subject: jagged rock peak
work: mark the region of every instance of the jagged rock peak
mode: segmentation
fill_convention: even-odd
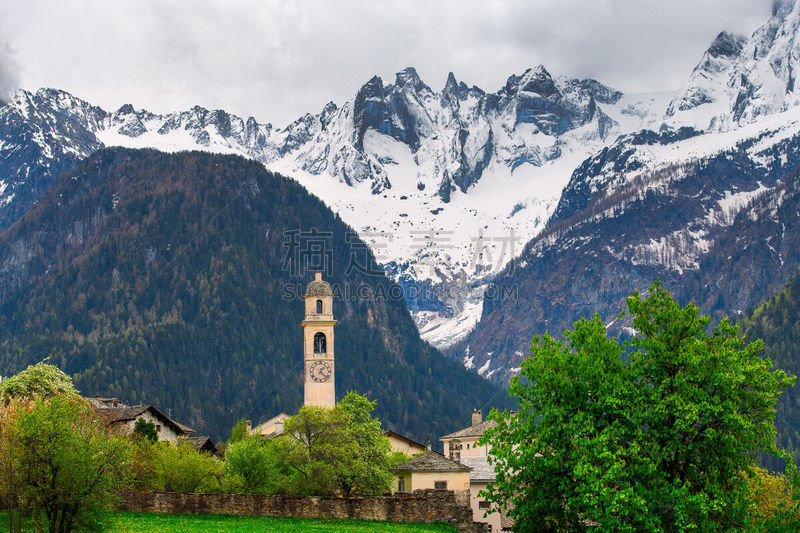
[[[569,79],[564,83],[568,86],[576,86],[587,92],[592,98],[598,102],[611,105],[615,104],[623,97],[623,93],[600,82],[594,79]]]
[[[527,69],[521,76],[513,75],[509,78],[504,89],[506,93],[510,95],[515,94],[520,91],[533,92],[545,97],[551,96],[559,92],[552,77],[543,65],[539,65],[535,67]]]
[[[447,78],[443,92],[449,92],[454,90],[458,88],[459,84],[452,71],[448,73]]]
[[[430,89],[421,80],[415,68],[413,67],[407,67],[396,74],[396,78],[395,85],[398,87],[409,87],[416,90],[425,89]]]
[[[367,98],[372,97],[383,98],[383,80],[379,76],[375,75],[368,81],[359,89],[357,97],[362,96]]]
[[[452,95],[460,98],[470,91],[473,91],[483,96],[484,92],[474,85],[471,90],[463,81],[459,82],[451,71],[447,78],[444,89],[442,91],[442,97],[445,98]]]
[[[745,36],[736,35],[723,31],[715,39],[711,44],[707,51],[710,56],[717,58],[721,57],[734,58],[739,56],[747,40]]]
[[[797,0],[773,0],[773,4],[772,13],[774,17],[784,18],[788,16],[793,10],[797,4]]]
[[[132,105],[128,103],[121,106],[120,107],[116,112],[117,115],[128,114],[135,114],[136,111]]]

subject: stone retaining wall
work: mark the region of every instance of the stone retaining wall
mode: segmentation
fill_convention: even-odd
[[[426,523],[441,522],[453,525],[462,533],[491,533],[488,524],[473,522],[472,511],[469,506],[459,505],[452,491],[428,489],[382,497],[358,497],[347,500],[335,497],[312,497],[265,495],[127,492],[122,494],[122,501],[119,508],[124,511],[187,514],[214,514],[309,518],[371,520],[413,523]]]

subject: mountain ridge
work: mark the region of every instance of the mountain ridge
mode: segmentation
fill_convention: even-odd
[[[531,337],[546,332],[558,335],[579,318],[599,312],[610,330],[625,337],[629,324],[615,319],[626,298],[634,289],[643,290],[657,277],[684,303],[693,301],[716,320],[727,314],[737,319],[770,297],[794,275],[800,258],[796,251],[800,247],[797,180],[800,142],[799,92],[788,82],[786,63],[769,64],[775,57],[792,57],[789,36],[800,32],[800,1],[777,8],[773,17],[747,40],[723,32],[713,42],[693,72],[687,88],[668,105],[663,127],[623,135],[575,168],[544,231],[526,245],[519,258],[492,281],[504,292],[524,294],[526,302],[485,300],[481,320],[465,341],[449,350],[452,355],[496,380],[507,381],[517,370]],[[749,90],[741,92],[741,74],[748,78]]]
[[[395,284],[380,274],[366,245],[334,214],[296,182],[266,170],[259,163],[236,156],[191,152],[166,154],[155,151],[116,148],[97,151],[75,170],[62,176],[37,205],[0,235],[0,373],[11,374],[49,354],[51,361],[75,377],[76,386],[86,394],[103,394],[172,409],[176,419],[217,440],[224,437],[237,418],[265,419],[282,411],[293,412],[302,402],[302,296],[314,257],[298,256],[292,244],[305,233],[324,243],[323,269],[340,296],[335,301],[337,355],[336,384],[340,397],[353,388],[379,402],[376,411],[386,426],[421,439],[446,433],[466,423],[472,406],[508,405],[507,393],[446,358],[421,340]],[[354,252],[366,272],[347,269]]]
[[[465,84],[449,74],[440,93],[429,88],[411,66],[397,73],[393,84],[374,76],[344,105],[327,104],[319,114],[306,114],[282,128],[199,106],[163,116],[125,104],[110,113],[57,89],[42,89],[34,93],[20,91],[0,113],[0,231],[33,205],[54,179],[102,146],[154,147],[169,152],[188,148],[243,155],[299,180],[367,238],[376,250],[383,248],[381,264],[405,289],[410,307],[427,339],[442,345],[467,332],[476,320],[480,299],[490,279],[510,257],[477,263],[475,256],[498,256],[509,236],[526,240],[542,228],[567,176],[560,168],[572,165],[624,129],[619,121],[642,123],[652,102],[623,102],[623,94],[594,80],[554,78],[542,65],[511,76],[495,94]],[[522,198],[512,199],[505,190],[523,191]],[[476,253],[476,241],[487,247],[484,254]],[[427,236],[446,235],[446,243]]]

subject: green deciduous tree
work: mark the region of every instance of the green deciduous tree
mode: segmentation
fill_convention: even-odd
[[[44,362],[40,362],[27,368],[14,376],[0,381],[0,399],[7,401],[10,397],[33,398],[39,397],[44,398],[54,396],[77,396],[78,392],[73,385],[72,379],[57,367]]]
[[[797,506],[796,498],[800,495],[797,485],[798,479],[791,476],[771,473],[762,467],[754,467],[747,477],[751,498],[755,505],[754,514],[756,521],[756,530],[766,532],[795,532],[800,531],[800,511]]]
[[[675,531],[691,530],[722,531],[745,529],[752,525],[753,507],[746,475],[755,464],[754,452],[786,455],[775,447],[774,415],[777,398],[794,381],[781,371],[771,371],[771,364],[760,357],[761,343],[746,344],[726,319],[709,334],[706,330],[709,320],[691,303],[682,309],[657,281],[644,297],[635,292],[627,304],[636,333],[633,340],[622,344],[608,336],[600,317],[579,320],[561,341],[546,335],[533,341],[530,357],[523,362],[520,377],[513,379],[509,390],[520,402],[519,414],[493,413],[499,425],[484,438],[492,446],[490,457],[498,472],[496,481],[486,496],[508,510],[520,530]]]
[[[247,420],[241,417],[236,423],[232,429],[231,434],[226,443],[229,446],[244,439],[248,437],[247,426]]]
[[[281,480],[291,475],[291,472],[275,454],[275,446],[270,442],[264,440],[260,435],[242,439],[229,446],[226,451],[225,460],[225,470],[227,475],[237,480],[233,485],[238,487],[237,492],[252,493],[271,493],[280,492]]]
[[[219,491],[224,473],[224,466],[220,460],[206,453],[199,452],[189,442],[179,442],[177,446],[167,442],[160,442],[153,445],[154,456],[151,458],[155,475],[153,490],[184,493]]]
[[[389,488],[392,478],[388,469],[391,450],[389,442],[382,434],[379,420],[371,418],[375,403],[351,391],[332,409],[313,406],[303,406],[298,414],[285,421],[285,434],[270,443],[275,449],[275,454],[288,469],[290,475],[286,477],[282,491],[322,495],[338,493],[348,497],[352,494],[379,494]]]
[[[24,487],[22,477],[19,473],[20,449],[18,442],[18,433],[15,419],[21,408],[31,401],[18,398],[11,398],[4,402],[0,402],[0,508],[8,510],[9,524],[9,531],[13,533],[21,530],[21,509],[23,505],[22,494]]]
[[[21,495],[21,501],[26,512],[38,519],[42,516],[50,533],[65,533],[75,530],[86,531],[97,527],[102,511],[107,510],[120,490],[128,486],[130,459],[130,446],[127,439],[109,434],[88,403],[80,399],[55,396],[48,399],[41,398],[17,410],[13,420],[14,432],[12,447],[16,458],[16,479],[24,488]]]

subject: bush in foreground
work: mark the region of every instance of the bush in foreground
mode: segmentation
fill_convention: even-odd
[[[4,421],[2,447],[3,462],[10,466],[0,483],[6,488],[2,492],[11,496],[14,506],[51,533],[66,533],[76,530],[85,531],[99,529],[104,512],[110,508],[118,492],[128,487],[131,452],[129,440],[108,434],[104,424],[84,400],[55,396],[47,399],[39,398],[17,406]]]

